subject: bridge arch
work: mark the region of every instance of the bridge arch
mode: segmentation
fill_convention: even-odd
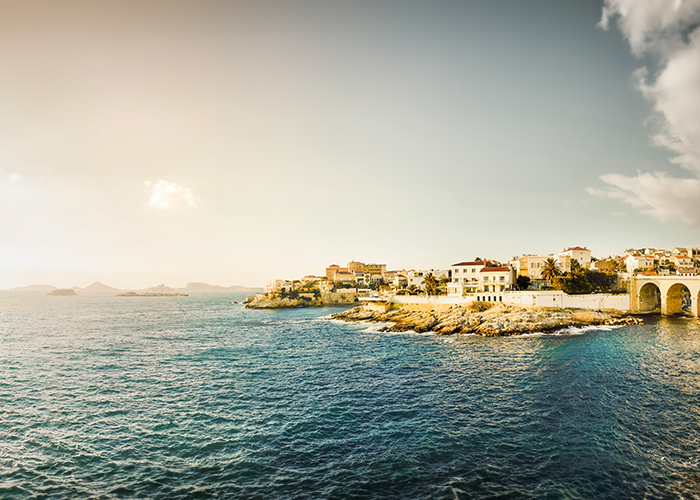
[[[658,286],[654,283],[646,283],[639,289],[639,306],[640,312],[653,312],[661,310],[661,292]]]
[[[664,314],[669,315],[680,314],[685,313],[692,314],[693,298],[689,289],[687,286],[681,283],[675,283],[669,287],[666,296],[666,306]],[[695,302],[697,305],[697,296]]]

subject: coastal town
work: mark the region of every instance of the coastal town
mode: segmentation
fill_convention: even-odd
[[[352,261],[343,267],[333,264],[326,267],[324,275],[308,275],[294,280],[278,279],[268,282],[264,292],[247,299],[247,308],[264,308],[316,306],[361,303],[373,308],[390,309],[400,304],[429,305],[432,309],[476,302],[509,305],[608,310],[623,313],[649,313],[698,315],[700,247],[675,247],[671,250],[652,248],[628,249],[621,255],[597,259],[587,247],[574,246],[546,255],[523,254],[504,262],[479,257],[437,268],[388,270],[387,265]]]

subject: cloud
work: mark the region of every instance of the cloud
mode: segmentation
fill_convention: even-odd
[[[21,180],[21,176],[19,174],[13,173],[8,173],[2,170],[0,170],[0,180],[4,179],[9,183],[13,183],[17,182]]]
[[[634,73],[640,91],[652,104],[656,129],[653,136],[654,144],[675,153],[672,161],[691,172],[694,178],[675,178],[662,173],[638,174],[635,178],[613,174],[604,175],[600,178],[614,188],[605,192],[609,196],[621,199],[662,220],[677,218],[694,224],[700,224],[699,204],[691,197],[700,194],[698,186],[700,175],[700,3],[696,0],[605,0],[600,26],[607,30],[614,20],[627,39],[635,56],[648,54],[656,58],[660,68],[657,74],[651,76],[645,66]]]
[[[700,180],[695,178],[680,178],[670,177],[665,173],[638,173],[634,178],[617,174],[606,174],[600,178],[612,187],[602,190],[594,188],[587,189],[590,195],[619,199],[662,221],[679,219],[695,227],[700,227]]]
[[[171,210],[181,206],[185,206],[196,207],[197,199],[189,188],[185,188],[174,183],[169,183],[162,180],[155,184],[148,181],[143,183],[152,189],[152,194],[148,204],[153,207],[161,209]]]

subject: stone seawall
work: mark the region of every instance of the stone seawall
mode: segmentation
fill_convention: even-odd
[[[492,336],[508,336],[528,333],[551,332],[571,327],[598,325],[641,324],[641,319],[612,312],[517,306],[500,304],[493,305],[483,302],[474,302],[470,304],[436,308],[406,304],[396,305],[388,304],[385,311],[375,306],[360,306],[334,314],[332,318],[347,321],[387,322],[393,324],[381,330],[394,332],[407,331],[426,332],[431,331],[442,335],[471,333]]]

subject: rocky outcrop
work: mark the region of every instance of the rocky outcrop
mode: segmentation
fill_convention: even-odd
[[[505,336],[541,332],[550,332],[570,327],[597,325],[637,324],[642,323],[641,319],[616,313],[597,311],[518,306],[498,304],[494,305],[483,302],[474,302],[469,304],[451,306],[441,309],[434,309],[408,304],[397,305],[385,312],[365,305],[334,314],[333,318],[348,321],[388,322],[392,324],[380,330],[396,332],[407,331],[426,332],[431,331],[443,335],[471,333],[490,336]]]
[[[315,307],[323,306],[325,304],[319,299],[311,299],[303,297],[295,299],[275,297],[270,297],[265,294],[260,294],[250,297],[248,297],[244,303],[246,308],[256,309],[279,308]]]
[[[288,297],[282,298],[278,295],[271,295],[264,293],[248,297],[244,302],[246,308],[256,309],[263,308],[285,308],[308,307],[318,307],[344,305],[349,305],[358,302],[359,294],[355,293],[332,292],[323,294],[319,297],[303,296],[293,299]]]

